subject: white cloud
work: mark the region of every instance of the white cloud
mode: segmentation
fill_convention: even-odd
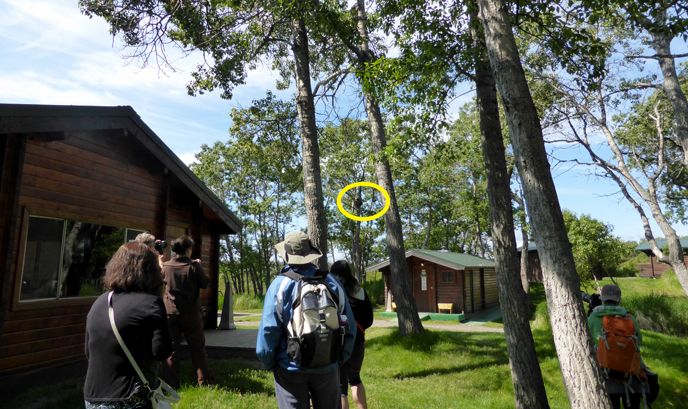
[[[179,158],[183,161],[182,162],[189,166],[193,163],[196,162],[195,153],[185,153],[180,155],[179,154]]]

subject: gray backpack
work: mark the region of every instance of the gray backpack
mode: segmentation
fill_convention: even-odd
[[[328,273],[319,269],[313,277],[301,275],[291,270],[281,274],[297,282],[294,292],[292,307],[293,313],[290,321],[287,325],[288,336],[287,343],[287,354],[299,367],[310,368],[323,366],[338,362],[340,352],[342,348],[346,328],[342,324],[344,305],[344,301],[340,304],[340,300],[346,300],[342,288],[338,289],[340,294],[336,294],[325,280]]]

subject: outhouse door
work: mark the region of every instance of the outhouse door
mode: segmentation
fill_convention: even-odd
[[[435,312],[435,270],[433,265],[430,265],[426,262],[424,266],[418,265],[414,265],[414,272],[413,276],[414,280],[414,295],[419,313],[420,312]]]

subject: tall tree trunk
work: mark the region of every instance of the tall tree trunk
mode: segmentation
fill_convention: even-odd
[[[303,19],[295,19],[293,25],[295,34],[292,46],[295,65],[295,74],[297,94],[297,108],[302,151],[302,159],[305,202],[309,236],[312,242],[324,255],[315,261],[318,267],[323,270],[328,270],[327,256],[327,226],[322,187],[320,164],[320,155],[317,135],[314,100],[310,78],[309,53],[307,30]]]
[[[522,210],[522,214],[519,217],[519,222],[521,226],[522,244],[520,267],[521,279],[523,287],[529,299],[530,299],[529,288],[530,290],[530,285],[528,276],[529,260],[529,237],[527,229],[526,210],[525,204],[521,196],[512,192],[512,200],[515,200],[519,205]]]
[[[432,204],[428,203],[427,217],[426,230],[424,238],[421,247],[422,249],[426,249],[430,236],[431,236],[432,224],[433,219],[432,218]]]
[[[523,227],[521,231],[522,235],[522,248],[520,264],[520,268],[521,280],[523,288],[529,299],[530,282],[529,281],[528,274],[529,262],[528,264],[529,254],[529,239],[527,231]]]
[[[504,328],[515,394],[515,408],[531,409],[549,408],[546,392],[537,357],[529,320],[530,307],[527,295],[522,289],[516,245],[511,198],[510,181],[506,161],[506,156],[499,116],[499,109],[494,78],[491,73],[486,56],[476,62],[476,78],[477,106],[479,110],[483,157],[486,171],[488,199],[500,305],[504,321]],[[484,38],[475,14],[471,14],[471,32],[477,49],[485,49]]]
[[[544,273],[544,281],[551,323],[560,367],[571,408],[611,408],[611,403],[605,389],[589,337],[589,331],[580,293],[580,283],[550,170],[539,120],[520,61],[518,52],[506,6],[502,0],[479,0],[479,16],[483,26],[489,59],[505,109],[516,163],[523,185],[526,202],[535,240],[538,244],[539,253]]]
[[[391,171],[388,161],[381,156],[386,145],[386,139],[384,125],[379,105],[369,92],[364,92],[366,108],[371,134],[373,152],[376,157],[375,171],[378,184],[387,191],[389,196],[390,206],[385,215],[386,238],[392,278],[392,289],[397,309],[400,335],[404,336],[421,333],[423,329],[413,294],[413,289],[406,260],[403,236],[402,224],[396,199]],[[358,30],[363,40],[357,53],[360,66],[364,68],[366,63],[372,62],[372,54],[368,48],[367,19],[364,0],[358,0],[357,6],[358,18]]]
[[[650,44],[655,53],[662,72],[663,80],[662,88],[666,94],[671,104],[674,114],[674,120],[676,127],[676,135],[683,151],[682,158],[683,165],[688,169],[688,100],[682,89],[677,73],[674,59],[671,55],[671,49],[670,45],[674,37],[674,35],[658,30],[654,23],[665,22],[668,13],[664,10],[653,17],[655,21],[642,17],[638,17],[642,26],[650,33],[652,40]]]

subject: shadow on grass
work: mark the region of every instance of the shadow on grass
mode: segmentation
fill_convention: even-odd
[[[504,365],[508,364],[508,357],[505,353],[505,357],[499,357],[496,359],[491,359],[483,360],[482,362],[473,364],[460,365],[448,368],[431,369],[422,371],[407,373],[399,373],[391,377],[400,380],[414,378],[422,378],[435,375],[448,375],[486,368],[496,365]]]
[[[498,333],[478,332],[458,332],[438,330],[425,330],[421,333],[403,337],[399,333],[399,329],[394,329],[387,334],[371,338],[366,340],[366,348],[382,350],[381,349],[397,348],[414,353],[432,354],[445,353],[457,354],[467,353],[485,355],[508,361],[508,356],[504,336]]]
[[[267,394],[271,396],[275,396],[272,374],[249,363],[237,362],[229,360],[211,360],[211,368],[217,383],[217,387],[229,391],[245,394],[249,393],[254,394]],[[181,374],[180,378],[182,386],[191,388],[196,387],[197,383],[191,361],[186,360],[182,361]]]
[[[437,330],[430,330],[426,329],[421,333],[408,336],[402,337],[397,329],[390,331],[390,334],[375,337],[366,341],[366,348],[381,348],[394,346],[399,347],[408,351],[428,353],[434,353],[440,344],[450,344],[454,346],[452,349],[459,351],[469,348],[488,349],[493,350],[497,353],[502,352],[506,355],[505,345],[503,335],[492,333],[484,333],[456,332]]]

